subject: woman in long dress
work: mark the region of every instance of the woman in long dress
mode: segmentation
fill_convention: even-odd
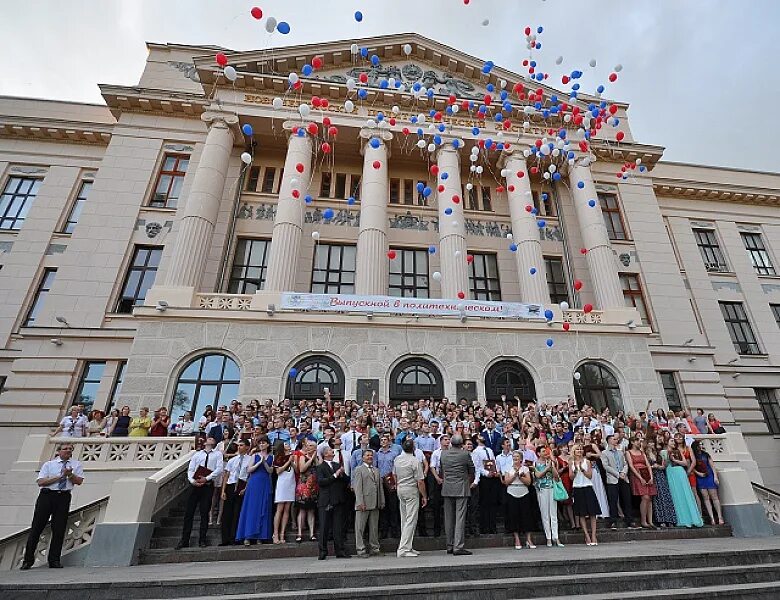
[[[290,516],[290,508],[295,498],[296,481],[293,466],[294,457],[289,444],[277,442],[274,454],[274,468],[277,474],[277,479],[274,500],[276,507],[274,519],[274,527],[273,544],[286,544],[286,531]]]
[[[654,521],[661,527],[670,527],[676,525],[677,518],[667,479],[666,471],[667,463],[662,454],[663,448],[663,444],[660,439],[656,439],[655,443],[649,446],[647,454],[653,474],[657,490],[657,494],[652,499]]]
[[[273,469],[273,456],[269,454],[268,449],[269,445],[267,437],[263,436],[258,441],[258,450],[253,457],[253,464],[248,467],[249,478],[245,492],[236,535],[236,541],[242,541],[247,545],[258,540],[270,540],[272,536],[271,518],[272,514],[272,488],[270,475]]]
[[[596,495],[600,509],[600,518],[609,518],[609,504],[606,494],[606,490],[599,466],[601,454],[601,448],[596,444],[592,442],[592,437],[588,434],[583,435],[583,446],[584,456],[590,461],[594,475],[592,479],[593,490]]]
[[[675,441],[671,439],[663,455],[667,463],[666,474],[677,518],[676,525],[682,527],[700,527],[704,525],[687,476],[687,462]]]
[[[298,510],[297,524],[298,534],[295,542],[299,543],[303,540],[304,521],[307,521],[309,533],[311,541],[316,541],[315,528],[315,514],[317,506],[319,488],[317,482],[316,472],[317,456],[317,443],[309,439],[305,444],[303,452],[296,457],[295,468],[298,480],[295,490],[295,500]]]

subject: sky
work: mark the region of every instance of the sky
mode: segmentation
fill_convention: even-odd
[[[515,72],[522,72],[521,61],[528,57],[523,28],[543,26],[542,49],[533,56],[552,77],[546,83],[559,88],[561,74],[576,69],[584,71],[582,90],[592,93],[618,63],[624,66],[617,83],[609,85],[605,97],[630,103],[629,120],[637,142],[665,146],[664,160],[780,172],[774,145],[780,129],[775,107],[780,96],[780,77],[777,66],[780,31],[780,0],[470,0],[468,6],[461,0],[167,0],[0,0],[4,15],[0,22],[0,51],[7,61],[0,83],[0,94],[97,103],[102,103],[97,83],[136,85],[146,60],[145,41],[217,45],[240,51],[413,31]],[[290,34],[268,34],[249,14],[253,5],[291,26]],[[365,16],[360,24],[352,17],[357,9]],[[560,68],[554,64],[558,55],[565,58]],[[589,68],[591,58],[597,61],[596,68]]]

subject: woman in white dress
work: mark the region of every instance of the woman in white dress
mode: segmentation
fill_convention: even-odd
[[[285,544],[286,531],[290,516],[290,510],[295,498],[296,481],[293,466],[293,457],[289,443],[276,443],[274,451],[274,467],[277,477],[274,499],[276,507],[274,522],[273,544]]]
[[[601,449],[598,444],[594,443],[591,435],[587,434],[583,436],[583,448],[585,456],[591,463],[593,474],[592,481],[592,485],[601,510],[600,518],[609,518],[609,506],[606,494],[606,490],[599,467],[598,459],[600,459]]]

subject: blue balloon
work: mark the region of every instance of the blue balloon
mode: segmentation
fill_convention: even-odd
[[[531,275],[535,275],[537,271],[538,270],[534,267],[531,267],[529,271]]]
[[[363,89],[360,89],[358,92],[358,96],[359,98],[364,99],[366,98],[368,94],[367,90]]]
[[[362,22],[363,18],[363,15],[361,11],[357,11],[354,13],[354,17],[357,22]]]
[[[422,87],[422,85],[418,82],[417,82],[412,85],[414,91],[420,91]]]
[[[536,74],[536,80],[539,81],[543,81],[544,79],[544,74],[540,72]]]
[[[376,55],[372,55],[370,60],[371,60],[372,65],[376,66],[380,64],[380,60],[378,56]]]
[[[302,128],[299,128],[297,132],[297,136],[299,137],[303,137],[306,135],[306,131]]]
[[[438,130],[441,132],[444,132],[446,128],[444,124],[443,123],[438,126]]]
[[[561,175],[560,173],[556,171],[553,175],[552,177],[554,181],[560,181],[561,179]]]
[[[352,196],[350,196],[347,200],[348,205],[354,205],[356,201],[354,197]]]
[[[368,49],[364,47],[360,49],[360,53],[363,58],[367,58],[368,56]]]
[[[537,42],[535,46],[535,49],[540,50],[542,46],[540,42]]]
[[[588,202],[589,207],[593,208],[594,207],[596,206],[596,201],[592,199],[591,198]]]
[[[429,254],[435,254],[437,250],[436,251],[436,246],[432,245],[430,245],[428,249]]]
[[[488,150],[489,149],[491,148],[493,144],[493,140],[489,138],[485,140],[485,146]]]
[[[546,221],[542,219],[541,219],[537,221],[537,224],[540,229],[545,227],[546,225]]]
[[[306,195],[304,199],[306,204],[310,204],[313,200],[312,196],[310,195]]]
[[[309,76],[313,73],[313,69],[312,65],[308,64],[305,64],[302,68],[302,72],[304,76]]]
[[[380,82],[380,88],[382,89],[386,89],[389,87],[389,83],[386,79],[382,79]]]
[[[426,186],[423,191],[423,196],[427,198],[428,197],[432,194],[432,190],[431,188]]]
[[[289,34],[291,29],[289,24],[286,22],[282,21],[277,24],[277,30],[284,35]]]
[[[334,217],[334,213],[333,209],[329,208],[326,208],[323,212],[323,216],[326,220],[330,220]]]
[[[423,182],[418,182],[416,186],[417,191],[420,193],[422,193],[425,188],[425,186]]]
[[[508,93],[506,90],[502,90],[500,94],[500,97],[502,101],[506,100],[508,97]]]
[[[452,115],[453,113],[452,106],[447,106],[445,110],[445,113],[448,115]]]
[[[442,172],[440,176],[442,180],[446,180],[449,178],[449,174],[446,172]],[[453,141],[457,141],[459,140],[455,140]]]
[[[377,138],[372,138],[369,143],[372,148],[376,149],[380,147],[381,143],[379,139]]]
[[[459,149],[461,145],[461,141],[458,139],[456,139],[452,141],[452,144],[455,149]]]
[[[478,127],[473,127],[472,130],[472,134],[475,136],[479,135],[480,131]]]
[[[297,376],[298,370],[295,368],[291,368],[289,372],[289,374],[290,378],[294,378]]]
[[[515,252],[517,251],[517,246],[515,243],[511,243],[509,247],[510,251]]]
[[[500,122],[503,120],[503,116],[502,113],[496,113],[495,117],[494,118],[496,122]]]
[[[549,199],[549,197],[547,193],[542,193],[542,200],[546,200],[545,201]]]
[[[435,135],[433,139],[435,144],[437,145],[441,145],[442,144],[442,140],[441,136],[437,135]]]
[[[253,134],[253,129],[251,125],[247,123],[242,126],[242,131],[247,137],[251,137]]]
[[[603,85],[599,85],[597,88],[597,92],[599,93],[603,93],[605,91],[605,87]]]
[[[584,189],[585,185],[586,184],[582,181],[580,181],[577,183],[577,187],[580,189]]]
[[[537,64],[538,63],[534,60],[533,60],[529,62],[531,68],[536,68]]]
[[[546,340],[546,344],[548,347],[552,347],[554,343],[553,340],[554,339],[549,338]]]
[[[434,118],[436,114],[436,110],[435,109],[431,109],[430,111],[429,109],[429,117]]]
[[[425,136],[424,135],[424,131],[422,128],[418,128],[416,131],[417,135],[421,137]]]
[[[537,215],[538,213],[538,209],[534,207],[533,209],[532,207],[531,214],[533,215]]]
[[[415,124],[419,121],[418,120],[417,116],[413,116],[410,118],[410,122],[413,124]]]
[[[646,167],[644,165],[640,165],[639,169],[643,174],[646,170]]]
[[[432,98],[434,95],[434,90],[432,89],[428,89],[426,93],[426,95],[430,98]]]
[[[490,83],[486,86],[486,90],[491,93],[495,91],[495,86],[491,83]]]
[[[449,215],[453,213],[452,208],[448,207],[444,211],[446,215]]]
[[[380,122],[384,120],[384,115],[381,111],[377,113],[376,119],[379,123]]]
[[[553,311],[549,309],[548,309],[544,311],[544,315],[547,320],[550,321],[553,319],[554,315]]]
[[[540,25],[537,29],[537,33],[540,34],[543,32],[543,27],[541,26]]]

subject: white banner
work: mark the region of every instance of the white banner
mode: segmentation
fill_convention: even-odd
[[[347,312],[443,316],[459,316],[463,314],[474,317],[537,319],[544,320],[543,307],[538,304],[531,304],[487,301],[407,298],[384,296],[373,296],[297,293],[282,293],[280,309],[293,310],[308,310],[330,312]]]

